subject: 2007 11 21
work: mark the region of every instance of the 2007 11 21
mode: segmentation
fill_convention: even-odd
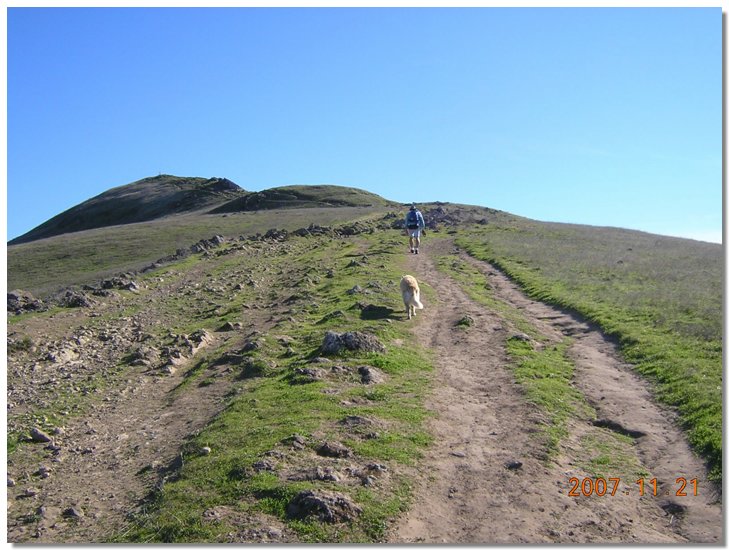
[[[607,478],[600,477],[594,478],[586,477],[584,478],[572,477],[568,479],[571,486],[568,495],[573,497],[586,496],[614,496],[620,492],[624,494],[630,494],[630,489],[621,490],[622,479],[617,477],[613,478]],[[698,496],[698,478],[688,479],[684,477],[678,477],[675,481],[675,491],[673,494],[678,497],[693,496]],[[655,477],[648,479],[640,478],[633,483],[637,486],[639,496],[643,496],[647,495],[658,496],[659,492],[658,481]]]

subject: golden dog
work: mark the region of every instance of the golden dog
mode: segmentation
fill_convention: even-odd
[[[400,285],[403,301],[405,305],[408,320],[409,320],[416,315],[415,309],[423,309],[423,305],[420,301],[420,290],[417,280],[412,276],[408,275],[404,275],[400,281]]]

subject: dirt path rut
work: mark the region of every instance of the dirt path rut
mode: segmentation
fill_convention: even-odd
[[[458,253],[450,242],[434,240],[420,255],[409,257],[410,272],[436,292],[437,302],[428,304],[415,323],[418,340],[435,352],[437,375],[429,406],[436,414],[432,426],[436,441],[428,453],[413,507],[393,532],[390,542],[467,543],[621,542],[626,543],[717,542],[723,541],[720,499],[705,479],[703,463],[691,453],[670,412],[653,404],[646,384],[618,359],[614,345],[593,328],[573,316],[525,297],[513,283],[493,267],[460,254],[461,258],[485,273],[498,299],[519,310],[542,335],[555,342],[569,336],[575,340],[570,352],[575,364],[575,384],[604,422],[602,427],[585,420],[574,419],[559,456],[546,461],[536,434],[542,419],[539,409],[528,403],[509,366],[505,349],[507,337],[514,332],[508,321],[473,300],[453,280],[436,271],[435,257]],[[571,478],[584,479],[591,476],[579,467],[579,440],[595,431],[610,429],[628,429],[635,437],[632,447],[635,457],[658,482],[658,496],[640,495],[634,480],[621,480],[620,490],[614,496],[570,496]],[[673,484],[676,477],[698,478],[699,496],[678,497]],[[466,314],[475,321],[466,331],[456,323]]]

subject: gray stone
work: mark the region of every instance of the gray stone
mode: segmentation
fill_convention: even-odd
[[[84,515],[83,511],[78,508],[74,507],[69,507],[62,512],[63,516],[69,518],[78,519],[84,516]]]
[[[342,444],[338,442],[326,442],[321,445],[317,448],[317,453],[322,456],[341,458],[345,457],[349,457],[352,455],[352,451],[348,448]]]
[[[33,441],[36,442],[48,443],[52,441],[51,437],[39,429],[34,427],[30,432],[30,436]]]
[[[339,333],[332,331],[327,331],[321,348],[321,352],[326,355],[333,355],[341,353],[345,351],[372,352],[382,353],[386,351],[384,346],[377,337],[366,333],[354,331],[352,332]]]
[[[374,367],[368,366],[361,366],[357,368],[363,384],[375,384],[383,382],[385,377],[383,373],[378,369]]]
[[[329,523],[336,523],[350,521],[356,518],[363,510],[353,502],[349,497],[340,493],[321,491],[307,490],[299,493],[293,498],[287,507],[288,517],[302,519],[313,516],[321,521]]]

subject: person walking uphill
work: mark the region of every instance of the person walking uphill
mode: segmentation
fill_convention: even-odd
[[[419,254],[420,239],[421,233],[425,235],[425,222],[422,213],[416,208],[415,204],[412,204],[405,220],[405,224],[409,238],[410,253]]]

